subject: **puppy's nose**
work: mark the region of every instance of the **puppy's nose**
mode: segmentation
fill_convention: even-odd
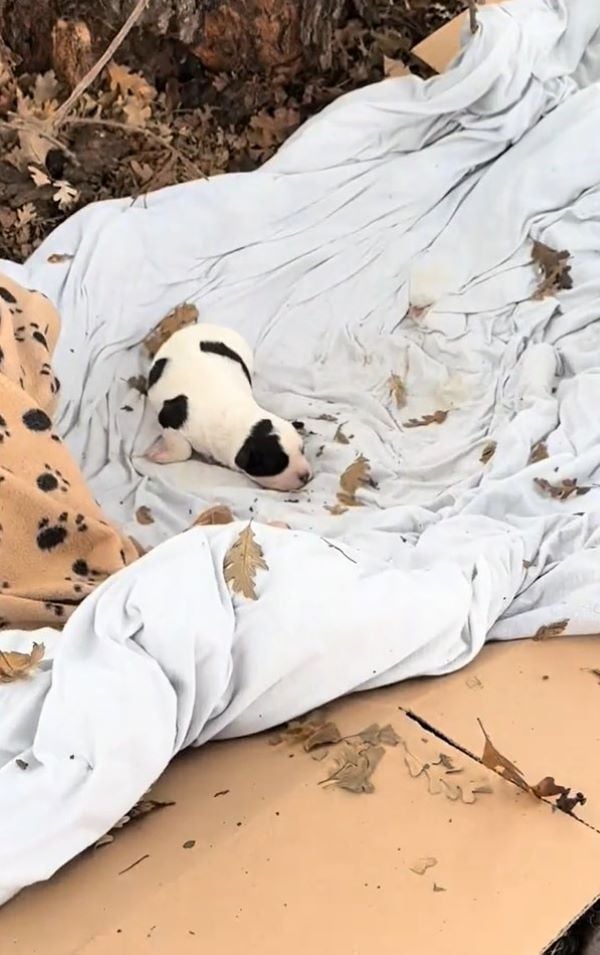
[[[300,472],[298,476],[300,481],[302,485],[306,485],[312,476],[310,471],[309,470]]]

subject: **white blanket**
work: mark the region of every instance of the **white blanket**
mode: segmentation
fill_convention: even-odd
[[[267,728],[346,692],[460,668],[475,656],[487,638],[516,638],[560,619],[569,619],[568,633],[600,631],[600,83],[600,5],[589,0],[515,0],[480,12],[481,28],[448,74],[426,82],[413,78],[392,79],[344,97],[304,126],[261,171],[174,187],[144,198],[92,205],[61,226],[23,266],[0,262],[19,282],[44,290],[59,306],[64,325],[55,363],[64,388],[60,427],[108,514],[154,551],[104,584],[78,609],[61,635],[45,630],[46,660],[32,681],[0,687],[0,903],[31,882],[44,879],[110,828],[183,747]],[[287,496],[259,490],[238,475],[196,462],[153,470],[139,459],[157,428],[141,397],[125,384],[129,376],[148,370],[140,340],[172,306],[184,301],[197,303],[201,319],[234,326],[256,347],[258,395],[274,412],[306,421],[316,477],[304,493]],[[269,569],[257,575],[258,601],[232,596],[223,578],[223,557],[243,523],[179,534],[207,504],[226,502],[242,521],[252,517]],[[573,290],[535,301],[538,278],[531,264],[531,238],[572,253]],[[360,452],[368,458],[378,487],[359,492],[365,506],[331,515],[340,473]],[[534,485],[536,475],[554,483],[569,477],[593,488],[586,495],[557,501]],[[429,284],[435,304],[418,318],[406,314],[413,285]],[[440,409],[449,411],[443,424],[407,429],[402,423]],[[406,383],[407,406],[398,410],[387,389],[392,372]],[[2,633],[0,648],[30,648],[31,634]],[[528,465],[531,446],[543,438],[550,457]],[[149,506],[156,523],[141,527],[133,516],[140,505]],[[487,465],[479,458],[489,439],[498,444]],[[74,256],[62,264],[47,263],[52,252]],[[266,527],[268,519],[288,521],[293,530]],[[339,423],[350,443],[332,440]]]

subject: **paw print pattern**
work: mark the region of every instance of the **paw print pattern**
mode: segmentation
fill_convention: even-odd
[[[42,331],[38,323],[30,323],[27,325],[20,325],[15,328],[15,340],[20,343],[28,341],[35,341],[47,351],[49,351],[47,336],[49,328],[47,324]]]
[[[65,615],[65,610],[63,605],[59,603],[51,602],[45,602],[45,609],[51,613],[57,618],[63,618]]]
[[[77,514],[75,520],[76,530],[79,532],[85,532],[88,530],[88,526],[85,521],[85,516],[82,514]]]
[[[5,418],[0,414],[0,445],[4,443],[5,439],[12,437],[9,429]]]
[[[39,549],[43,551],[51,551],[65,542],[69,535],[66,525],[68,521],[68,514],[64,511],[54,523],[50,518],[42,518],[38,525],[37,544]]]
[[[44,471],[39,474],[36,479],[36,483],[39,490],[48,493],[58,490],[65,493],[69,490],[70,482],[64,476],[60,470],[52,468],[49,464],[44,464]]]

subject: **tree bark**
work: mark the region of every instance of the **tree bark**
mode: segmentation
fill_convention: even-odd
[[[178,41],[195,54],[209,71],[235,71],[239,73],[285,71],[292,74],[311,59],[327,65],[332,33],[343,12],[346,0],[150,0],[149,6],[121,52],[126,56],[133,51],[156,49],[166,39]],[[21,62],[21,70],[34,73],[42,72],[54,66],[52,38],[59,20],[66,24],[69,32],[71,22],[79,24],[78,30],[88,30],[91,38],[91,55],[98,56],[107,45],[133,8],[135,0],[0,0],[0,35]]]

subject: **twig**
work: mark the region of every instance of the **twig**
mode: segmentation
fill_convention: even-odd
[[[149,858],[149,854],[145,854],[134,862],[121,871],[119,871],[118,875],[124,874],[132,869],[142,862]]]
[[[169,151],[172,155],[179,159],[182,163],[194,177],[206,179],[206,174],[190,160],[161,136],[142,126],[128,124],[115,120],[101,118],[81,117],[67,117],[64,121],[65,125],[75,126],[80,125],[96,125],[142,135]]]
[[[321,539],[328,547],[337,551],[345,557],[349,561],[355,564],[358,563],[341,549],[341,548],[322,537]]]
[[[72,107],[111,59],[116,51],[148,5],[149,0],[137,0],[135,7],[123,25],[99,59],[78,83],[68,98],[57,110],[52,118],[52,127],[57,130],[65,121]]]
[[[35,122],[23,120],[19,118],[14,114],[10,114],[12,118],[8,121],[0,120],[0,128],[5,129],[10,131],[21,130],[33,132],[50,142],[54,147],[60,150],[73,162],[79,166],[79,161],[73,152],[58,139],[47,131],[46,125],[40,122]]]
[[[469,18],[470,29],[472,34],[476,33],[478,29],[477,10],[476,0],[468,0]]]

